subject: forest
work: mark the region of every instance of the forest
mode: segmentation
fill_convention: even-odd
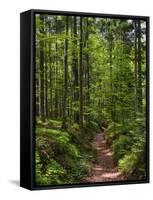
[[[35,70],[36,109],[35,118],[36,122],[35,127],[36,142],[35,149],[35,169],[36,185],[54,185],[117,181],[126,180],[142,180],[146,178],[146,21],[139,19],[132,19],[101,17],[79,16],[51,15],[49,14],[35,14]]]

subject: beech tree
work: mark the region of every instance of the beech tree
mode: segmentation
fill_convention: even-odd
[[[63,114],[62,129],[65,129],[66,127],[66,120],[67,116],[65,115],[67,115],[66,111],[67,105],[67,85],[68,69],[68,17],[66,17],[66,28],[65,26],[66,32],[66,37],[64,43],[64,87],[63,102]]]
[[[45,115],[44,111],[45,113],[44,105],[45,107],[44,100],[44,43],[42,39],[40,42],[40,116],[43,121],[44,119]],[[41,35],[45,34],[44,29],[44,17],[42,14],[40,17],[40,34],[43,34]]]

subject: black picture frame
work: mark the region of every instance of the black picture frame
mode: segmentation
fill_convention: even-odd
[[[112,14],[90,13],[62,11],[41,10],[37,10],[33,9],[21,13],[20,16],[20,186],[32,190],[48,189],[59,188],[70,188],[79,187],[100,186],[115,185],[128,184],[149,183],[149,16],[142,16],[122,15]],[[71,16],[87,16],[108,18],[131,19],[136,19],[145,20],[147,25],[146,28],[146,42],[147,46],[146,55],[147,60],[146,63],[146,99],[146,123],[147,127],[146,150],[147,153],[146,158],[147,162],[146,163],[147,166],[146,171],[147,175],[145,180],[133,181],[128,180],[128,181],[109,182],[97,183],[86,183],[63,185],[54,185],[36,186],[35,181],[35,145],[35,108],[35,47],[35,31],[34,27],[35,21],[34,14],[41,14],[46,14],[58,15]]]

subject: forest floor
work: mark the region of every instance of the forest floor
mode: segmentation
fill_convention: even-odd
[[[113,161],[112,152],[110,148],[107,144],[105,139],[103,133],[100,133],[96,134],[92,143],[93,150],[95,151],[96,155],[96,157],[94,163],[92,163],[91,170],[89,175],[85,180],[85,182],[104,182],[115,181],[119,181],[124,180],[124,178],[121,173],[116,166]]]

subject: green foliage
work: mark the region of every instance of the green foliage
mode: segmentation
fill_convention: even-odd
[[[40,127],[43,128],[41,127],[48,128],[60,129],[62,123],[61,120],[46,119],[45,120],[44,122],[39,118],[37,116],[36,121],[37,127]]]
[[[107,131],[105,137],[109,145],[112,145],[113,141],[117,138],[118,138],[122,130],[122,125],[118,123],[112,122],[114,123],[110,123],[107,129]]]
[[[46,184],[60,184],[77,183],[88,174],[89,168],[89,162],[92,158],[92,152],[89,153],[85,147],[79,145],[81,141],[81,132],[79,127],[75,123],[71,129],[71,133],[59,130],[43,128],[36,128],[36,182],[41,185]],[[78,138],[76,137],[74,138],[77,129],[79,129],[78,132],[79,133]],[[72,135],[73,133],[74,131],[74,135]],[[78,146],[77,144],[78,141]]]
[[[91,130],[95,132],[95,133],[100,132],[101,132],[100,128],[97,122],[93,121],[90,121],[90,126]]]
[[[134,179],[136,180],[145,178],[146,174],[146,169],[145,165],[146,161],[145,154],[146,156],[145,150],[146,140],[145,121],[142,115],[138,114],[136,119],[135,121],[131,121],[127,124],[124,124],[124,127],[123,125],[114,123],[110,124],[106,132],[106,136],[105,136],[108,142],[112,147],[113,153],[113,157],[115,162],[118,163],[119,168],[124,175],[126,177],[133,180]]]
[[[132,179],[144,179],[146,175],[145,164],[146,163],[145,160],[145,141],[143,138],[143,140],[138,142],[134,145],[133,146],[130,152],[123,157],[119,162],[119,167],[122,173],[126,176]]]
[[[37,165],[36,170],[36,183],[40,185],[58,184],[62,184],[62,181],[61,181],[64,177],[66,173],[65,169],[57,162],[53,159],[50,159],[48,164],[47,169],[44,173],[42,169],[42,163],[41,165],[40,158],[38,152],[36,152],[36,167]]]
[[[146,156],[145,158],[146,152],[146,137],[145,126],[145,122],[143,118],[139,115],[135,123],[134,125],[133,123],[133,129],[132,134],[133,142],[132,140],[131,150],[126,154],[124,156],[120,161],[119,159],[119,167],[121,170],[125,175],[126,176],[131,178],[132,179],[141,179],[145,178],[146,174],[146,166],[145,168],[146,160]]]
[[[60,141],[63,142],[61,141],[65,142],[63,141],[68,142],[69,140],[69,134],[67,132],[59,130],[54,129],[42,128],[36,128],[36,133],[37,135],[41,135],[42,137],[42,135],[50,137],[50,138],[60,142]]]
[[[113,151],[113,156],[115,161],[118,162],[118,160],[122,158],[130,149],[131,145],[131,141],[130,137],[124,135],[120,135],[118,139],[114,140],[112,147]]]

